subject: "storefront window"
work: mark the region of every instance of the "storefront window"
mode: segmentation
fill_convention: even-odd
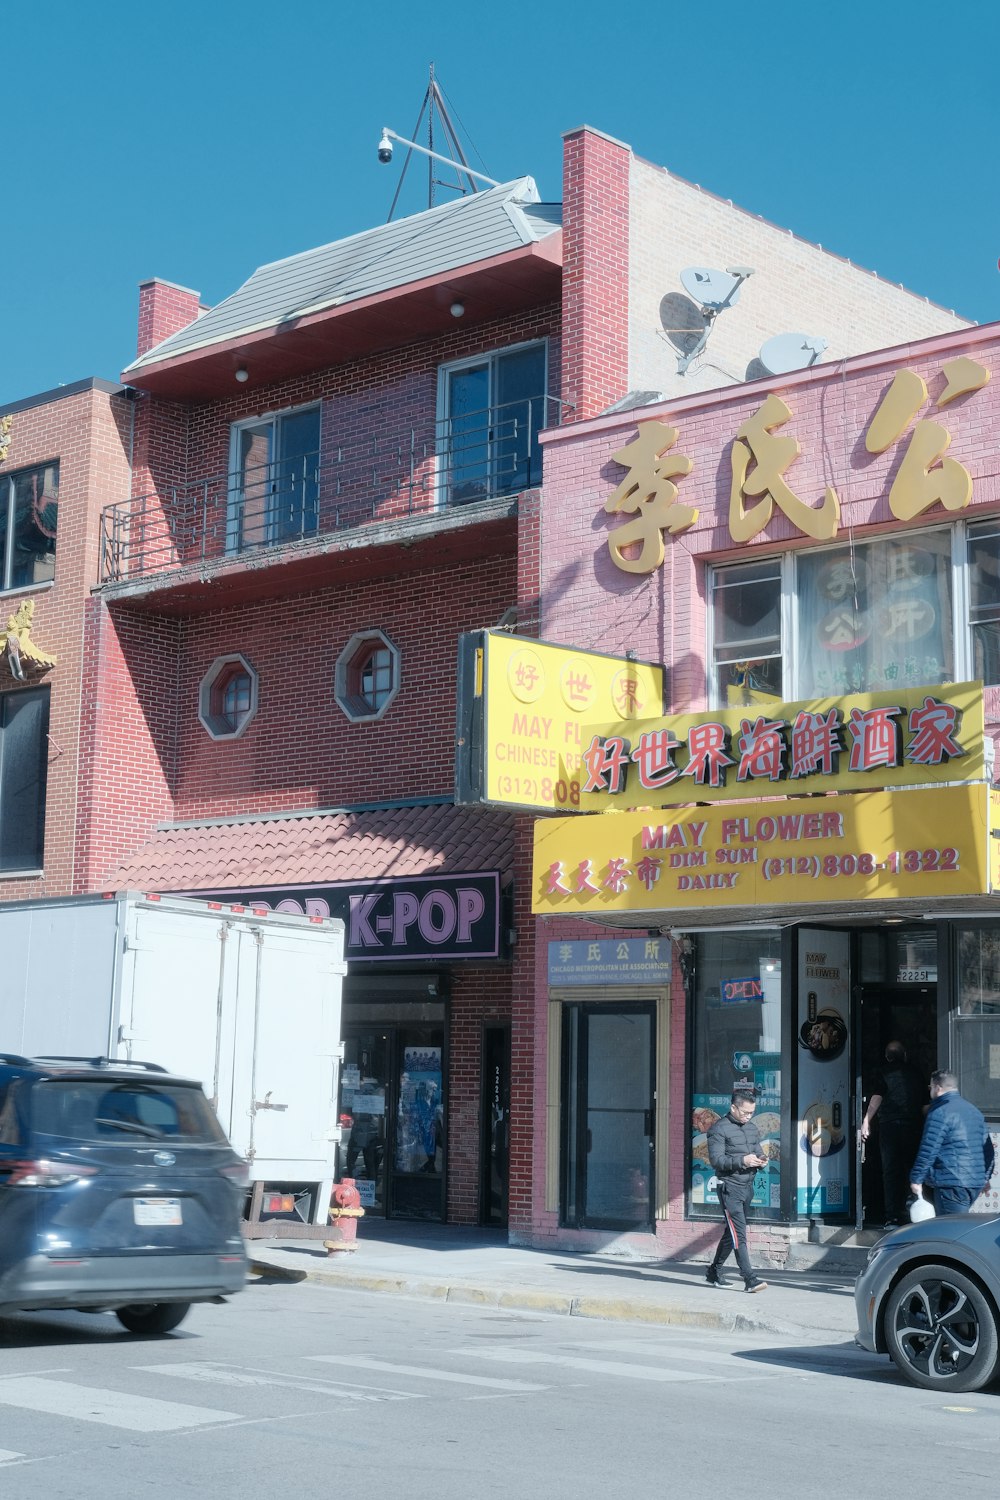
[[[957,929],[956,938],[957,958],[956,1007],[952,1015],[952,1056],[960,1093],[978,1107],[991,1120],[1000,1120],[1000,923]]]
[[[689,1200],[693,1212],[718,1208],[713,1175],[708,1157],[707,1133],[714,1121],[728,1111],[734,1086],[753,1086],[757,1095],[757,1120],[769,1162],[757,1175],[751,1207],[761,1216],[776,1214],[780,1206],[781,1141],[780,1136],[781,1075],[780,1068],[781,969],[779,932],[703,934],[694,939],[693,1063]]]

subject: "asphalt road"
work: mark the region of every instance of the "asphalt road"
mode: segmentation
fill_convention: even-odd
[[[888,1361],[866,1355],[847,1341],[787,1342],[770,1337],[633,1326],[438,1304],[320,1286],[255,1283],[226,1307],[197,1307],[175,1335],[154,1340],[125,1335],[110,1315],[36,1314],[0,1322],[0,1492],[5,1500],[73,1496],[77,1500],[133,1500],[138,1494],[231,1497],[341,1493],[370,1500],[399,1495],[409,1500],[564,1500],[622,1500],[643,1495],[701,1497],[723,1489],[774,1500],[818,1494],[931,1496],[957,1488],[965,1500],[996,1496],[1000,1457],[1000,1391],[944,1399],[904,1385]]]

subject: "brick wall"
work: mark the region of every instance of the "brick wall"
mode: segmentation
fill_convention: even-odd
[[[852,263],[639,158],[632,158],[629,170],[629,389],[658,391],[666,400],[743,381],[762,344],[772,336],[792,331],[825,337],[829,346],[821,358],[827,363],[909,339],[919,339],[967,326],[967,320]],[[682,376],[677,369],[677,348],[663,334],[664,327],[687,327],[668,304],[661,310],[661,300],[671,294],[685,296],[679,273],[689,267],[725,268],[748,264],[755,272],[741,287],[738,302],[717,316],[706,347]]]
[[[0,475],[54,460],[59,461],[59,496],[54,581],[4,594],[0,606],[0,628],[26,599],[35,603],[31,637],[40,648],[58,659],[48,671],[26,664],[27,682],[18,685],[10,676],[5,653],[0,658],[0,692],[47,684],[51,692],[43,875],[32,879],[0,878],[0,899],[12,900],[64,894],[74,889],[78,876],[74,837],[77,815],[77,762],[80,743],[81,702],[86,700],[87,657],[83,629],[83,603],[98,577],[101,507],[128,493],[128,463],[132,410],[130,403],[101,382],[85,382],[82,389],[52,392],[13,408],[10,447]]]
[[[448,1098],[448,1192],[447,1215],[449,1222],[471,1224],[480,1221],[480,1154],[482,1130],[482,1051],[484,1026],[492,1022],[509,1022],[511,1011],[511,976],[509,967],[493,968],[454,965],[452,969]]]

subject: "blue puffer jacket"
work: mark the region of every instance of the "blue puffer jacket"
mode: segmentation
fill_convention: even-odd
[[[926,1118],[920,1147],[909,1181],[940,1187],[959,1186],[978,1192],[993,1172],[994,1150],[982,1113],[954,1090],[940,1095],[932,1102]]]

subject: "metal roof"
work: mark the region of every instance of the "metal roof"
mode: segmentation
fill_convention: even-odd
[[[439,275],[533,244],[557,232],[561,224],[561,205],[541,204],[533,178],[525,177],[259,268],[237,291],[178,332],[160,342],[127,367],[125,374],[228,340]]]

